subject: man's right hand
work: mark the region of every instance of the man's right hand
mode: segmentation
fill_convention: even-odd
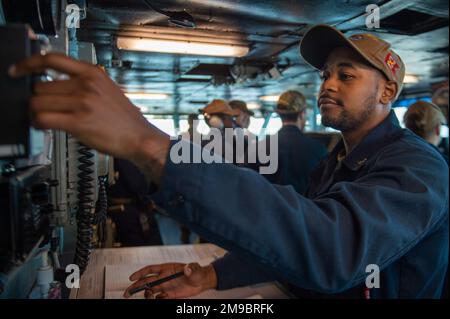
[[[135,282],[127,288],[124,294],[124,298],[129,298],[131,289],[142,286],[146,284],[184,270],[184,276],[174,279],[154,287],[150,290],[145,290],[145,298],[157,298],[166,299],[185,298],[194,296],[208,289],[214,289],[217,285],[217,280],[214,266],[210,265],[203,267],[196,263],[187,264],[179,263],[166,263],[164,264],[147,266],[137,271],[130,276],[130,280]]]
[[[68,75],[70,79],[37,83],[34,88],[34,94],[30,102],[30,107],[32,124],[37,128],[63,130],[71,134],[88,146],[115,157],[128,159],[136,164],[153,182],[158,183],[162,169],[165,164],[169,146],[169,137],[148,122],[139,111],[126,97],[120,87],[115,84],[104,71],[97,67],[59,54],[52,53],[47,55],[35,55],[16,64],[10,68],[9,73],[11,77],[15,78],[30,74],[38,74],[49,68]]]

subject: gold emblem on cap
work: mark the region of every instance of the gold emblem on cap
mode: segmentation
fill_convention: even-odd
[[[390,52],[386,55],[385,60],[385,62],[393,74],[395,75],[398,68],[400,67],[397,62],[394,58],[391,52]]]

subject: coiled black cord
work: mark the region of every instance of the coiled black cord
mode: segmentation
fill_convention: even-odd
[[[96,205],[96,210],[95,214],[94,223],[98,228],[98,239],[99,243],[103,243],[106,239],[105,228],[107,217],[107,210],[108,206],[106,185],[107,181],[107,176],[100,176],[98,179],[98,183],[99,187],[98,192],[98,199]]]
[[[79,171],[78,176],[78,209],[76,218],[77,220],[77,239],[74,263],[79,266],[81,275],[84,272],[87,266],[92,248],[93,227],[92,227],[94,219],[93,209],[94,195],[94,179],[92,175],[94,171],[93,167],[94,163],[92,159],[94,155],[93,151],[84,145],[80,144],[78,151],[80,155],[78,159],[80,164],[78,167]]]

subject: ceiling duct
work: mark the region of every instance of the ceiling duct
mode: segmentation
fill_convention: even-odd
[[[385,18],[380,20],[380,25],[382,30],[398,34],[412,35],[416,35],[438,29],[443,27],[448,26],[448,19],[409,9],[404,9],[400,11]]]
[[[230,72],[236,82],[240,84],[256,82],[271,79],[276,79],[280,77],[281,73],[275,65],[271,63],[265,63],[261,64],[259,63],[251,64],[243,63],[231,66]]]
[[[230,65],[228,64],[201,63],[191,69],[185,73],[182,77],[184,79],[191,79],[204,80],[211,81],[213,85],[225,85],[234,84],[235,82],[230,72]]]

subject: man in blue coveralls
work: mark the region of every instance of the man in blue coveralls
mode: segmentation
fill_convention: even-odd
[[[275,111],[279,116],[282,122],[282,126],[275,136],[268,136],[262,143],[266,143],[266,147],[270,152],[270,138],[278,138],[278,164],[277,171],[273,174],[268,174],[264,176],[272,183],[280,185],[291,185],[298,193],[303,194],[307,188],[310,175],[313,170],[327,153],[326,147],[318,141],[305,135],[303,131],[306,124],[306,111],[308,107],[305,96],[298,91],[290,90],[280,94]]]
[[[321,72],[323,81],[318,100],[323,124],[342,131],[343,139],[316,170],[305,196],[299,195],[292,187],[273,185],[253,171],[228,164],[174,164],[169,156],[172,143],[167,135],[150,125],[111,79],[98,68],[60,55],[34,56],[11,67],[9,73],[14,77],[51,68],[71,75],[69,80],[35,84],[35,95],[31,101],[32,120],[35,127],[61,129],[67,131],[86,144],[103,152],[131,160],[160,188],[154,199],[159,205],[200,235],[232,252],[240,259],[231,260],[232,265],[240,264],[234,277],[220,277],[222,264],[199,268],[195,265],[151,265],[133,274],[130,279],[136,281],[131,287],[139,286],[179,269],[185,269],[185,276],[153,288],[151,292],[167,298],[180,297],[212,287],[225,288],[258,281],[265,276],[287,281],[301,290],[298,294],[316,297],[429,298],[440,297],[448,260],[448,166],[438,152],[408,130],[402,130],[390,106],[401,90],[404,74],[404,64],[386,42],[372,35],[360,34],[347,38],[337,30],[324,24],[310,29],[303,38],[300,49],[303,58]],[[374,265],[381,270],[378,288],[366,287],[366,269],[373,269]],[[149,272],[157,275],[148,277]]]

